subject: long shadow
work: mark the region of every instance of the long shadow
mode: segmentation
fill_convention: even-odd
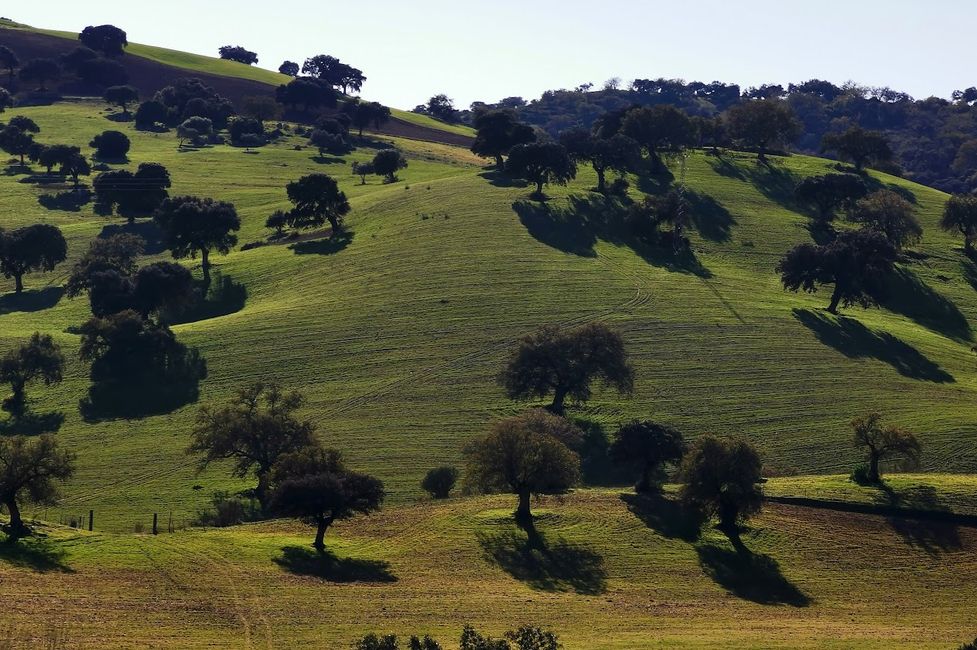
[[[714,172],[722,176],[739,180],[746,181],[747,177],[736,163],[732,160],[723,156],[714,156],[707,159],[710,166]]]
[[[754,553],[741,546],[739,551],[712,545],[703,545],[696,548],[700,564],[706,574],[718,584],[737,597],[764,605],[788,605],[796,607],[806,607],[813,601],[783,575],[777,562],[769,556]]]
[[[176,313],[164,315],[163,320],[168,324],[174,325],[201,321],[228,315],[241,311],[245,307],[248,296],[247,286],[237,282],[230,276],[222,274],[218,271],[214,271],[209,286],[201,282],[197,283],[199,297],[193,302]]]
[[[118,123],[125,123],[134,121],[134,114],[130,112],[130,113],[117,112],[104,116],[107,120]]]
[[[527,584],[536,590],[559,592],[573,591],[579,594],[594,595],[606,592],[606,573],[601,556],[590,548],[560,539],[549,543],[542,534],[531,525],[524,529],[515,528],[494,534],[478,532],[477,537],[487,560],[496,565],[514,578]]]
[[[311,254],[322,255],[329,255],[337,253],[343,250],[349,246],[353,239],[354,235],[353,231],[344,231],[332,237],[327,239],[303,241],[290,245],[289,248],[299,255]]]
[[[195,378],[181,381],[138,381],[133,383],[113,382],[98,382],[91,385],[86,396],[79,400],[79,411],[86,423],[93,423],[118,419],[138,420],[157,415],[168,414],[186,405],[197,402],[199,398],[199,381]]]
[[[336,164],[345,164],[346,160],[340,157],[336,156],[324,156],[316,155],[311,158],[312,161],[318,164],[323,164],[327,165]]]
[[[581,475],[584,484],[592,486],[626,486],[626,481],[622,480],[619,467],[614,464],[609,455],[609,441],[603,428],[599,423],[588,420],[576,419],[575,424],[584,432],[583,441],[578,451],[581,459]]]
[[[952,338],[968,341],[973,339],[972,331],[967,319],[955,304],[937,292],[925,283],[911,270],[898,267],[886,280],[886,298],[881,305],[893,312],[906,316],[923,327]]]
[[[65,563],[65,552],[45,538],[40,536],[31,536],[15,541],[9,538],[0,542],[0,563],[6,564],[16,567],[29,569],[41,573],[53,572],[74,573],[73,569]]]
[[[944,553],[962,549],[958,526],[951,521],[926,520],[903,517],[889,517],[888,522],[895,532],[900,535],[908,545],[922,550],[928,554],[935,557]],[[937,512],[950,512],[940,499],[936,490],[931,486],[914,486],[900,492],[895,491],[883,482],[879,487],[883,495],[883,501],[893,507],[900,507]]]
[[[873,331],[856,320],[845,317],[830,318],[826,315],[805,309],[793,309],[794,317],[815,334],[819,341],[835,349],[850,358],[874,358],[889,364],[900,374],[909,378],[940,383],[951,383],[955,381],[954,377],[904,341],[884,331]]]
[[[65,413],[56,411],[41,414],[29,412],[17,418],[10,418],[0,423],[0,436],[18,435],[31,436],[57,432],[61,427],[65,419]]]
[[[19,312],[36,312],[52,308],[58,304],[64,294],[64,287],[53,286],[38,290],[26,291],[18,295],[13,293],[0,296],[0,315]]]
[[[648,527],[666,538],[683,540],[691,543],[699,540],[706,519],[701,513],[686,507],[678,500],[659,494],[642,495],[626,493],[619,496],[627,506],[628,510]]]
[[[548,204],[524,200],[514,202],[512,207],[531,236],[542,243],[561,251],[584,257],[597,257],[594,248],[597,241],[596,233],[581,216],[572,212],[550,207]]]
[[[56,194],[41,194],[38,198],[38,203],[43,207],[49,210],[65,211],[72,212],[78,212],[92,200],[92,192],[86,189],[78,191],[70,190],[60,192]]]
[[[118,234],[129,234],[141,237],[145,241],[144,250],[145,255],[156,255],[166,251],[166,245],[162,233],[153,220],[143,220],[132,223],[110,224],[103,227],[98,236],[102,240]]]
[[[685,192],[685,197],[689,202],[691,209],[691,219],[695,228],[703,238],[716,242],[726,242],[730,240],[732,227],[737,223],[729,211],[711,196],[688,189]]]
[[[746,180],[756,187],[765,197],[792,211],[801,212],[805,211],[805,206],[798,203],[795,197],[795,189],[800,178],[789,169],[774,163],[765,165],[761,164],[741,166],[740,170]]]
[[[670,189],[675,178],[674,174],[669,169],[659,170],[654,170],[647,168],[636,175],[637,188],[646,194],[657,195],[663,194]]]
[[[382,561],[347,558],[339,558],[329,551],[319,553],[310,548],[295,546],[282,547],[282,556],[272,560],[291,574],[315,577],[327,582],[344,583],[395,583],[398,579],[390,572],[388,563]]]
[[[503,188],[524,188],[528,186],[524,180],[514,178],[497,169],[493,168],[479,173],[479,176],[487,180],[493,186]]]

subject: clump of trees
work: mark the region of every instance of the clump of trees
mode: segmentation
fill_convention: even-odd
[[[408,163],[406,159],[400,151],[393,148],[379,150],[375,155],[372,161],[372,166],[375,174],[383,176],[386,183],[393,183],[397,181],[397,172],[408,167]]]
[[[138,91],[133,86],[127,85],[117,85],[106,88],[102,98],[111,105],[121,107],[124,116],[129,116],[128,105],[138,102],[139,97]]]
[[[115,26],[106,24],[98,26],[88,26],[79,34],[78,38],[84,46],[110,57],[121,57],[124,53],[124,49],[128,44],[126,32]]]
[[[24,436],[0,437],[0,502],[6,509],[10,519],[7,528],[8,536],[15,539],[28,535],[30,531],[23,520],[20,507],[25,502],[40,505],[53,505],[59,493],[59,484],[68,480],[74,473],[75,457],[73,453],[62,450],[54,436],[46,434],[35,438],[29,438]]]
[[[184,124],[192,118],[205,118],[210,121],[213,129],[223,129],[227,127],[229,119],[235,113],[234,108],[230,101],[220,95],[212,88],[195,78],[180,78],[171,85],[158,90],[152,99],[140,104],[135,116],[136,127],[142,129],[154,129],[161,124],[170,128]]]
[[[732,539],[737,540],[740,523],[759,512],[762,506],[762,461],[757,451],[746,439],[737,437],[719,437],[709,434],[700,437],[693,443],[681,463],[680,474],[684,482],[681,489],[681,499],[689,506],[710,517],[715,516],[719,521],[718,527]]]
[[[745,146],[756,149],[759,162],[767,162],[766,155],[771,147],[791,145],[801,133],[801,125],[797,120],[793,111],[787,103],[779,99],[770,98],[747,101],[730,108],[725,117],[726,128],[731,138]]]
[[[585,402],[592,396],[593,382],[597,381],[624,394],[630,394],[633,388],[634,370],[630,364],[621,335],[602,323],[594,323],[566,330],[554,325],[547,325],[522,338],[510,357],[505,369],[497,379],[510,399],[517,400],[552,397],[550,408],[554,413],[563,414],[567,398],[577,402]]]
[[[695,145],[697,137],[695,126],[687,114],[674,106],[665,104],[649,107],[634,108],[625,114],[620,125],[620,132],[634,141],[646,152],[654,168],[658,170],[665,169],[662,156],[680,152]]]
[[[210,253],[215,252],[226,255],[237,242],[237,237],[234,233],[240,229],[240,220],[233,205],[226,202],[192,196],[182,196],[163,200],[154,215],[154,220],[162,232],[167,247],[175,259],[190,258],[195,259],[200,254],[203,276],[206,284],[210,283]]]
[[[30,130],[23,128],[25,122],[15,123],[11,120],[7,125],[0,129],[0,149],[12,155],[19,157],[21,166],[25,166],[25,157],[28,156],[35,144]],[[22,119],[33,124],[27,117]]]
[[[282,105],[296,109],[300,106],[308,113],[323,108],[335,108],[338,104],[338,98],[335,89],[327,83],[319,79],[311,77],[297,77],[288,83],[279,86],[276,90],[276,101]]]
[[[365,102],[358,99],[350,99],[343,104],[342,115],[348,116],[351,125],[357,129],[359,136],[363,137],[363,130],[371,126],[375,129],[379,129],[390,120],[391,113],[389,108],[377,102]]]
[[[943,214],[940,223],[941,228],[948,232],[958,232],[963,236],[965,250],[968,255],[973,254],[973,243],[977,233],[977,196],[969,194],[964,195],[956,194],[949,198],[945,205]]]
[[[866,130],[856,125],[841,133],[828,133],[822,138],[821,152],[834,152],[843,160],[853,164],[857,172],[862,172],[866,165],[884,163],[888,163],[893,159],[894,155],[884,134],[878,131]]]
[[[279,67],[278,71],[282,74],[293,77],[297,77],[300,71],[300,67],[298,63],[287,60],[286,59]]]
[[[454,105],[454,101],[444,93],[432,96],[426,104],[421,104],[414,108],[412,112],[420,114],[425,114],[445,122],[452,123],[458,122],[460,118],[460,113]]]
[[[874,412],[864,416],[853,419],[851,423],[854,446],[865,453],[866,465],[857,469],[853,476],[859,482],[875,485],[881,484],[882,480],[880,465],[883,461],[900,460],[906,468],[918,466],[921,453],[921,446],[918,440],[912,433],[896,426],[883,426],[881,413]]]
[[[151,217],[168,197],[168,189],[171,185],[171,180],[167,169],[159,163],[140,163],[135,173],[123,169],[107,171],[96,176],[92,184],[95,195],[97,209],[104,214],[112,214],[115,210],[132,224],[137,217]]]
[[[597,174],[598,180],[596,191],[602,194],[607,194],[606,175],[608,171],[615,171],[622,177],[627,173],[637,170],[641,160],[640,146],[634,139],[619,133],[605,139],[583,129],[575,129],[562,133],[560,141],[575,163],[589,162]]]
[[[0,383],[10,384],[12,393],[2,401],[2,409],[16,419],[22,418],[28,411],[26,389],[28,384],[39,381],[49,386],[61,382],[63,377],[64,357],[60,349],[51,336],[35,332],[29,339],[0,358]]]
[[[441,466],[428,471],[421,483],[421,488],[430,494],[433,499],[444,499],[448,498],[458,479],[459,473],[457,469],[451,466]]]
[[[625,223],[632,234],[640,240],[653,245],[670,246],[676,253],[689,250],[690,242],[685,233],[692,223],[692,207],[686,198],[682,186],[678,186],[659,196],[647,195],[640,202],[632,204],[627,211]],[[670,226],[671,231],[662,231],[662,226]]]
[[[33,84],[37,84],[37,90],[43,92],[47,91],[47,83],[59,79],[63,70],[56,60],[48,58],[35,58],[24,63],[19,69],[18,75],[24,83]]]
[[[253,65],[258,63],[258,57],[256,53],[248,50],[240,46],[225,45],[218,49],[220,59],[233,61],[249,65]]]
[[[9,279],[13,279],[15,283],[15,293],[19,294],[23,292],[23,276],[32,272],[50,272],[67,258],[67,244],[61,232],[57,227],[46,224],[36,224],[9,231],[0,230],[0,274]]]
[[[665,466],[677,464],[682,458],[685,451],[685,444],[682,434],[674,428],[651,421],[639,421],[635,420],[624,425],[617,430],[609,450],[610,456],[616,464],[632,467],[639,475],[634,489],[639,494],[659,491],[666,477]]]
[[[565,147],[559,144],[549,142],[547,143],[533,143],[517,145],[511,148],[506,165],[506,172],[513,177],[523,179],[535,185],[536,189],[534,196],[543,198],[543,185],[554,184],[565,185],[576,176],[576,166]]]
[[[339,189],[336,180],[327,174],[316,173],[302,177],[286,186],[286,194],[294,207],[289,213],[289,226],[296,228],[311,228],[320,226],[328,221],[332,229],[332,238],[343,232],[343,218],[351,209],[346,194]]]
[[[508,154],[513,147],[524,144],[528,144],[536,141],[536,135],[534,129],[528,125],[519,122],[514,112],[510,110],[487,110],[476,113],[473,124],[477,134],[470,150],[477,155],[485,157],[494,158],[497,170],[504,169],[504,156]]]
[[[13,83],[15,71],[20,62],[16,53],[11,49],[4,45],[0,45],[0,67],[6,69],[8,74],[8,83]]]
[[[350,90],[358,93],[366,79],[362,71],[329,55],[316,55],[305,60],[301,70],[303,74],[308,75],[324,83],[329,87],[341,89],[344,95],[348,95]]]

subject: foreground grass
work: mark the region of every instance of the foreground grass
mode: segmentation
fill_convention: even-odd
[[[896,526],[881,517],[771,505],[742,538],[750,552],[738,555],[722,535],[708,527],[697,540],[673,507],[608,490],[579,492],[562,502],[548,500],[536,506],[540,539],[534,546],[511,522],[512,499],[491,497],[403,506],[338,526],[328,537],[328,557],[316,558],[310,550],[311,530],[285,522],[150,536],[76,533],[57,528],[19,548],[0,543],[0,593],[5,603],[5,619],[24,637],[41,637],[52,620],[70,631],[71,641],[85,647],[298,647],[302,645],[342,648],[367,632],[429,633],[452,645],[465,622],[495,634],[527,622],[556,629],[568,649],[732,647],[949,648],[975,635],[971,604],[977,592],[977,533],[970,529],[933,529],[922,525]]]

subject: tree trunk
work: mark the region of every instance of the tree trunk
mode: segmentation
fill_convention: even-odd
[[[531,508],[531,492],[526,488],[518,493],[519,500],[517,509],[514,514],[517,524],[524,525],[531,523],[532,519]]]
[[[969,256],[973,251],[973,237],[970,235],[965,235],[965,251]]]
[[[500,153],[495,155],[496,164],[496,168],[500,170],[504,169],[504,162],[503,157]]]
[[[268,469],[257,473],[258,483],[255,489],[255,497],[264,509],[266,505],[266,500],[268,495],[270,478]]]
[[[536,194],[537,196],[542,197],[543,193],[543,189],[544,181],[537,181],[536,183],[537,187]]]
[[[25,414],[26,410],[25,382],[21,381],[11,381],[12,395],[4,403],[5,409],[15,418],[20,418]]]
[[[841,299],[842,295],[842,291],[840,287],[836,284],[834,291],[833,291],[830,303],[828,307],[828,311],[833,314],[838,314],[837,309]]]
[[[641,475],[635,486],[636,493],[643,494],[651,491],[651,472],[652,468],[649,463],[643,467]]]
[[[6,507],[9,514],[10,521],[9,526],[10,535],[13,537],[21,537],[27,530],[23,522],[20,510],[15,499],[8,499],[3,502]]]
[[[205,248],[201,250],[202,267],[203,277],[205,285],[209,285],[211,278],[210,273],[209,250]]]
[[[550,406],[550,411],[556,414],[561,415],[565,412],[565,401],[567,394],[567,390],[563,388],[557,388],[554,393],[554,397]]]
[[[880,459],[878,453],[872,452],[870,455],[869,480],[875,483],[880,483],[881,479],[879,469],[879,463]]]
[[[602,194],[606,194],[606,173],[604,168],[595,166],[594,167],[598,177],[597,191]]]
[[[23,291],[23,274],[17,274],[14,276],[15,282],[15,293],[20,295]]]
[[[332,229],[331,238],[335,238],[342,230],[342,228],[337,217],[333,216],[329,216],[328,220]]]

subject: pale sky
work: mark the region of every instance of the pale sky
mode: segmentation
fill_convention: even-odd
[[[744,86],[822,78],[839,84],[850,79],[871,86],[889,86],[920,98],[932,95],[948,97],[953,90],[977,85],[973,48],[977,11],[976,0],[677,0],[501,0],[473,2],[469,0],[170,0],[159,2],[140,0],[48,0],[28,3],[6,3],[0,12],[13,20],[41,27],[78,31],[88,24],[112,23],[126,30],[130,41],[215,56],[219,45],[237,44],[259,53],[259,66],[274,69],[286,58],[300,63],[308,56],[326,52],[362,69],[368,78],[362,96],[407,110],[436,93],[445,92],[463,109],[475,100],[492,101],[518,94],[530,100],[548,89],[571,88],[588,81],[600,85],[604,80],[664,77],[739,83]]]

